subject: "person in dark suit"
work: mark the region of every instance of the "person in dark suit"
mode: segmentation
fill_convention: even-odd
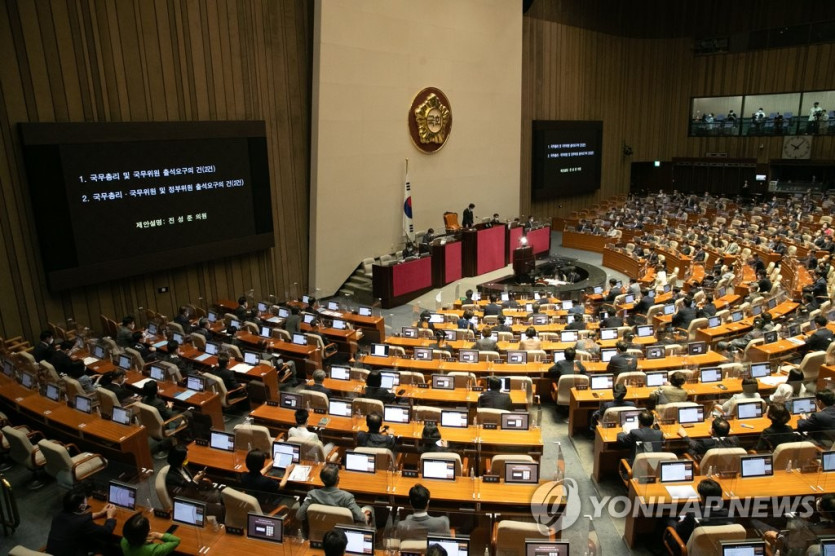
[[[641,291],[641,297],[639,302],[635,305],[633,309],[633,313],[636,314],[646,315],[649,309],[653,304],[654,297],[651,298],[649,290],[645,289]]]
[[[635,407],[635,403],[631,401],[626,401],[627,389],[626,385],[622,383],[618,383],[613,386],[613,401],[608,401],[603,403],[600,408],[593,413],[591,419],[591,430],[594,431],[594,429],[603,417],[608,409],[616,407]]]
[[[703,316],[705,318],[711,317],[716,315],[717,309],[714,303],[714,297],[710,294],[705,294],[705,301],[704,305],[700,309],[700,316]]]
[[[573,374],[588,374],[585,367],[580,361],[575,361],[576,351],[574,347],[569,347],[564,350],[564,360],[555,362],[548,370],[548,374],[552,381],[558,383],[561,376]]]
[[[396,438],[385,430],[381,431],[383,419],[381,415],[377,413],[372,413],[366,416],[366,424],[369,431],[359,431],[357,434],[357,447],[380,448],[385,448],[395,451]]]
[[[762,294],[767,294],[771,291],[772,287],[772,283],[767,276],[765,270],[757,271],[757,276],[758,280],[757,282],[758,288],[758,292]]]
[[[290,316],[287,317],[284,323],[284,329],[292,336],[301,332],[301,325],[302,319],[299,308],[293,305],[290,309]]]
[[[700,498],[702,511],[697,526],[706,526],[725,525],[735,523],[734,519],[729,518],[727,509],[723,505],[723,491],[721,485],[713,479],[703,479],[696,488]],[[687,543],[697,525],[696,516],[693,512],[687,512],[674,526],[675,531],[681,539],[683,543]]]
[[[202,336],[206,341],[210,341],[212,338],[212,334],[209,328],[210,323],[207,317],[203,317],[199,319],[197,327],[192,333]]]
[[[321,504],[330,506],[347,508],[351,511],[354,521],[361,523],[373,523],[373,516],[370,508],[360,508],[357,504],[353,494],[338,488],[339,480],[339,466],[332,464],[326,464],[320,471],[320,479],[324,488],[314,489],[309,491],[296,514],[296,520],[303,521],[307,518],[308,507],[312,504]]]
[[[482,330],[481,335],[482,337],[474,343],[473,348],[482,351],[498,351],[497,345],[497,341],[492,338],[492,331],[489,326],[485,326]]]
[[[244,491],[258,499],[262,506],[276,507],[280,505],[291,507],[297,504],[295,498],[277,499],[279,492],[285,488],[295,464],[290,464],[286,469],[280,482],[262,475],[267,457],[266,453],[256,448],[248,452],[245,463],[248,471],[240,474],[239,479]]]
[[[498,297],[494,294],[490,294],[489,299],[490,302],[484,306],[483,311],[484,316],[497,316],[501,313],[502,307],[497,303]]]
[[[822,431],[835,429],[835,392],[828,389],[824,389],[816,392],[816,399],[819,410],[805,418],[799,420],[797,426],[797,430],[801,432]]]
[[[382,388],[382,377],[380,371],[375,369],[375,370],[370,371],[366,378],[366,386],[364,396],[362,397],[374,399],[381,401],[384,403],[393,403],[396,399],[395,394],[384,388]]]
[[[181,306],[178,311],[178,314],[174,317],[173,321],[176,323],[181,325],[185,333],[188,333],[191,327],[191,324],[189,318],[189,308],[186,306]]]
[[[323,385],[324,381],[327,375],[323,369],[318,369],[313,372],[312,376],[314,384],[306,387],[303,389],[319,392],[325,394],[329,398],[331,397],[332,393],[328,388]]]
[[[674,315],[673,315],[671,323],[674,328],[681,328],[686,329],[696,317],[696,312],[692,305],[692,298],[688,296],[683,299],[682,304],[678,312]]]
[[[804,352],[817,351],[825,351],[833,340],[834,337],[832,331],[827,328],[828,321],[824,315],[818,315],[814,320],[816,326],[816,330],[806,340]]]
[[[600,322],[600,328],[616,328],[624,326],[624,322],[623,318],[617,315],[617,313],[609,313],[607,317]]]
[[[217,358],[217,365],[209,372],[222,380],[227,390],[230,391],[240,386],[235,376],[235,373],[228,368],[229,360],[229,356],[225,354],[220,354]]]
[[[473,226],[474,222],[474,215],[473,210],[476,204],[470,203],[467,208],[464,209],[462,217],[462,227],[469,228]]]
[[[238,307],[236,308],[234,313],[239,320],[243,321],[254,318],[256,311],[249,309],[247,299],[244,295],[238,298]]]
[[[37,362],[45,361],[50,362],[55,350],[54,345],[54,340],[52,332],[48,330],[43,330],[39,336],[39,342],[33,349],[32,354],[36,361]]]
[[[622,372],[631,372],[637,370],[637,358],[630,354],[626,353],[628,348],[626,343],[621,340],[616,343],[617,352],[611,359],[608,364],[606,369],[608,373],[612,373],[616,376]]]
[[[409,499],[413,512],[398,523],[397,531],[399,539],[425,539],[427,534],[444,535],[450,535],[450,525],[448,516],[431,517],[427,512],[430,499],[430,491],[421,484],[415,484],[409,491]]]
[[[107,544],[116,525],[116,506],[107,503],[100,511],[93,513],[89,511],[85,494],[81,489],[74,489],[69,491],[63,496],[62,511],[53,518],[47,541],[46,548],[47,553],[56,556],[75,556],[86,555],[90,552],[100,553]],[[93,521],[102,517],[106,518],[104,524],[98,524]]]
[[[647,451],[652,452],[661,451],[664,439],[662,431],[653,428],[654,420],[653,414],[648,410],[643,410],[638,417],[638,428],[633,429],[628,432],[622,432],[617,435],[617,442],[620,447],[631,450],[629,461],[631,465],[638,453]]]
[[[122,369],[117,369],[112,373],[111,380],[102,387],[114,393],[119,401],[121,403],[133,396],[133,392],[124,386],[126,378],[126,372]]]
[[[490,408],[507,410],[511,410],[512,406],[511,398],[509,394],[501,392],[501,380],[496,377],[489,377],[487,381],[488,386],[488,390],[482,393],[478,399],[478,407]]]
[[[604,297],[604,303],[608,304],[612,304],[617,296],[623,293],[622,288],[616,287],[618,281],[612,277],[609,281],[609,289]]]
[[[791,415],[787,409],[783,404],[773,404],[768,407],[767,416],[771,422],[770,426],[764,429],[756,447],[756,452],[773,452],[776,447],[782,443],[795,442],[798,438],[794,430],[788,424],[791,419]]]
[[[167,458],[169,469],[165,478],[165,486],[169,496],[190,498],[206,502],[208,514],[216,516],[222,521],[225,512],[221,502],[220,491],[205,474],[205,469],[195,474],[188,469],[188,447],[182,444],[170,448]]]
[[[578,315],[574,315],[573,321],[566,325],[565,330],[586,330],[586,325],[585,321],[583,317]]]
[[[79,374],[84,374],[85,370],[85,364],[81,361],[73,360],[69,354],[74,344],[71,340],[66,340],[59,344],[58,349],[54,350],[50,359],[48,360],[59,374],[66,374],[74,377]]]
[[[133,344],[133,333],[136,326],[135,319],[132,315],[128,315],[123,318],[121,324],[117,332],[117,336],[115,340],[118,346],[125,347],[131,347]]]
[[[720,417],[715,419],[712,423],[711,428],[711,437],[707,438],[689,439],[688,453],[698,460],[710,449],[715,448],[727,448],[740,446],[738,437],[729,436],[730,432],[730,425],[726,419]],[[680,427],[679,434],[682,438],[687,438],[686,428]]]

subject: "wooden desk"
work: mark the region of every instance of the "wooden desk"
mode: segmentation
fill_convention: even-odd
[[[323,360],[321,350],[317,347],[313,345],[300,345],[274,338],[266,338],[244,331],[239,331],[236,337],[241,341],[257,348],[264,346],[278,353],[284,358],[294,360],[297,366],[300,365],[308,371],[323,368]]]
[[[636,257],[631,255],[625,251],[608,248],[603,248],[603,259],[602,264],[607,267],[621,272],[632,278],[638,278],[642,273],[644,262]]]
[[[792,353],[805,346],[805,336],[801,335],[793,338],[782,339],[772,343],[755,345],[748,350],[749,358],[752,362],[765,362],[772,358],[781,357]]]
[[[562,246],[564,247],[603,253],[605,245],[607,241],[612,242],[611,238],[606,238],[605,236],[565,230],[562,236]]]
[[[397,396],[404,401],[408,400],[411,405],[448,405],[477,404],[478,398],[482,392],[464,388],[457,388],[453,390],[444,390],[429,388],[420,388],[413,385],[400,385],[391,390],[396,393],[405,391]],[[360,397],[365,387],[365,382],[353,380],[335,380],[327,377],[323,385],[334,392],[338,392],[340,396],[347,395],[354,397]],[[527,406],[527,393],[522,390],[510,390],[510,394],[513,405],[520,408]],[[312,385],[312,381],[308,381],[308,385]]]
[[[279,398],[279,391],[278,374],[277,370],[274,366],[263,364],[253,366],[247,373],[235,372],[236,378],[246,381],[253,380],[259,380],[263,382],[268,392],[268,399],[277,401]],[[180,346],[180,351],[183,357],[187,359],[197,366],[207,369],[217,365],[217,357],[212,355],[199,361],[198,358],[206,354],[191,345],[187,345]],[[228,366],[229,370],[233,368],[238,364],[243,362],[231,357]]]
[[[203,414],[210,416],[214,427],[223,430],[224,426],[222,404],[219,395],[211,391],[197,392],[186,400],[180,400],[176,398],[176,395],[188,390],[180,386],[175,383],[166,381],[162,382],[157,381],[158,395],[165,400],[174,402],[175,405],[193,407]],[[132,387],[137,391],[141,391],[133,385],[147,378],[143,374],[136,371],[129,371],[126,375],[126,384]]]
[[[431,257],[424,257],[391,265],[383,265],[375,264],[372,268],[373,296],[382,300],[382,308],[389,308],[403,304],[432,289],[432,272]]]

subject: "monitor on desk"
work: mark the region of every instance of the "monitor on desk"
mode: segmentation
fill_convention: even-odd
[[[410,409],[408,406],[390,405],[385,405],[383,418],[384,422],[405,424],[410,422]]]
[[[731,321],[735,323],[740,321],[742,320],[744,316],[742,311],[734,311],[731,315]]]
[[[189,375],[186,379],[186,385],[187,389],[197,392],[203,392],[205,389],[205,381],[204,377],[195,375]]]
[[[107,356],[107,352],[104,347],[105,346],[99,345],[95,345],[93,348],[93,356],[98,359],[105,359]]]
[[[135,510],[136,502],[137,487],[114,481],[110,481],[108,491],[108,503],[118,507],[125,508],[132,511]]]
[[[668,293],[670,292],[672,288],[671,284],[668,283],[663,286],[663,291],[664,293]]]
[[[787,326],[787,333],[789,337],[793,337],[801,335],[801,323],[792,323]]]
[[[156,336],[158,331],[158,328],[155,322],[150,322],[147,324],[146,331],[147,329],[147,334],[151,336]]]
[[[678,423],[682,425],[689,424],[702,423],[704,420],[704,407],[700,405],[698,406],[678,407]]]
[[[247,518],[247,535],[249,538],[267,541],[277,543],[283,543],[283,525],[284,527],[283,517],[272,516],[255,513],[248,513]]]
[[[658,474],[660,483],[681,482],[692,482],[694,475],[693,460],[684,459],[683,460],[663,461],[659,462]]]
[[[817,411],[816,401],[815,397],[799,397],[791,400],[791,410],[794,415],[813,413]]]
[[[280,392],[279,403],[281,407],[295,410],[302,407],[302,397],[299,393],[284,392]]]
[[[350,417],[352,413],[352,405],[349,400],[337,399],[330,399],[328,413],[331,415],[347,417]]]
[[[432,389],[449,390],[454,390],[455,384],[454,377],[449,375],[433,374],[432,377]]]
[[[421,460],[421,476],[425,479],[431,479],[455,481],[455,462],[451,460],[426,458]]]
[[[549,316],[540,314],[541,315],[534,315],[532,318],[532,325],[547,325],[549,321]]]
[[[600,340],[616,340],[618,337],[618,328],[601,328],[600,331]]]
[[[759,455],[748,455],[740,457],[740,478],[746,478],[773,476],[773,463],[771,454],[761,454]]]
[[[366,473],[376,473],[376,455],[351,451],[346,451],[345,453],[344,466],[345,470]]]
[[[173,521],[184,524],[202,528],[205,522],[206,508],[206,504],[202,502],[180,498],[174,498],[173,503]]]
[[[407,338],[418,338],[418,329],[415,327],[411,327],[403,326],[401,329],[401,333],[402,337]]]
[[[468,428],[468,412],[465,410],[441,410],[441,426],[455,428]]]
[[[513,317],[509,316],[505,317],[504,318],[504,324],[509,327],[513,325],[514,324],[513,319]]]
[[[828,451],[822,452],[821,457],[822,468],[823,472],[831,472],[835,471],[835,450]]]
[[[339,303],[335,301],[329,301],[327,304],[327,309],[330,311],[339,311],[340,309]]]
[[[578,331],[574,330],[565,330],[560,333],[560,341],[564,343],[570,343],[577,342],[579,336]]]
[[[708,324],[707,328],[715,328],[721,326],[722,322],[721,317],[715,316],[713,316],[708,318]]]
[[[389,357],[389,346],[386,344],[372,343],[371,350],[371,355],[379,357]]]
[[[778,330],[772,330],[770,331],[764,332],[763,337],[763,344],[770,344],[778,341]]]
[[[691,342],[687,344],[688,350],[688,355],[692,356],[704,354],[707,352],[707,343],[704,341],[699,341],[695,342]]]
[[[560,304],[562,310],[569,310],[573,308],[574,306],[573,300],[565,299],[567,300],[562,300]]]
[[[602,294],[603,292],[603,287],[601,286],[595,286],[593,289],[593,293],[596,294]]]
[[[460,349],[459,352],[459,362],[466,363],[474,363],[478,362],[479,358],[479,351],[472,349]]]
[[[654,333],[653,325],[638,325],[637,328],[637,335],[639,338],[652,337]]]
[[[835,556],[835,537],[820,538],[820,556]]]
[[[762,311],[762,304],[758,304],[751,307],[751,315],[753,316],[757,316],[761,315]]]
[[[156,381],[161,382],[165,380],[165,370],[157,365],[152,365],[149,374],[152,379]]]
[[[126,426],[131,424],[132,416],[131,410],[122,407],[114,406],[112,416],[112,421]]]
[[[368,317],[372,316],[372,309],[369,307],[362,306],[358,308],[358,315],[361,316]]]
[[[531,313],[533,312],[533,304],[531,303],[526,303],[524,308],[526,312]]]
[[[270,338],[271,336],[271,328],[268,326],[261,326],[260,329],[260,336],[264,338]]]
[[[773,297],[768,300],[766,305],[769,310],[773,309],[777,306],[778,302],[778,301],[777,297]]]
[[[718,298],[721,298],[725,296],[727,288],[723,286],[723,287],[718,288],[716,294]]]
[[[632,425],[633,427],[638,425],[638,417],[644,410],[640,408],[636,409],[629,409],[624,411],[620,411],[618,415],[621,427]]]
[[[60,401],[60,390],[57,384],[53,383],[47,383],[45,390],[45,396],[49,399],[56,402]]]
[[[472,295],[471,299],[474,301],[480,301],[481,299],[480,293],[476,291],[477,292],[473,292]]]
[[[347,556],[361,556],[374,554],[375,531],[371,529],[362,528],[343,525],[337,525],[336,528],[342,530],[345,534],[348,541],[344,553]]]
[[[668,376],[668,371],[653,371],[646,373],[646,387],[659,387],[665,384],[667,380]]]
[[[440,324],[445,322],[445,318],[444,314],[440,313],[431,313],[430,315],[429,322],[435,324]]]
[[[675,312],[675,305],[673,304],[665,304],[663,307],[663,315],[673,315]]]
[[[389,390],[399,385],[400,381],[399,372],[381,372],[381,387]]]
[[[650,346],[646,348],[646,359],[650,360],[659,359],[663,359],[665,356],[665,350],[664,346]]]
[[[75,409],[88,414],[92,414],[92,399],[86,396],[82,395],[76,395],[74,401],[74,405]]]
[[[183,345],[184,343],[184,339],[183,335],[178,332],[174,332],[172,336],[172,339],[176,341],[179,345]]]
[[[303,320],[304,324],[308,324],[309,326],[315,319],[316,321],[316,315],[311,313],[303,313]]]
[[[273,468],[285,470],[291,463],[299,463],[300,459],[300,454],[301,448],[300,444],[278,441],[274,441],[272,448]]]
[[[721,382],[723,378],[722,371],[719,367],[708,367],[700,369],[700,383],[712,383]]]
[[[284,319],[288,318],[291,315],[290,310],[285,307],[279,307],[278,312],[278,317]]]
[[[443,330],[443,331],[446,341],[451,342],[452,342],[457,340],[457,330],[451,329],[447,329]]]
[[[509,301],[510,297],[508,292],[502,292],[501,295],[501,301],[505,302]]]
[[[294,333],[292,336],[292,343],[296,345],[306,346],[308,344],[306,335],[302,333]]]
[[[210,435],[210,448],[231,452],[234,452],[235,448],[235,434],[217,430],[211,430]]]
[[[746,419],[758,418],[762,417],[762,404],[760,400],[756,400],[752,401],[740,402],[736,404],[736,417],[741,420]]]
[[[269,308],[269,304],[265,302],[258,302],[257,305],[257,311],[260,313],[265,313],[267,312]]]
[[[565,324],[569,324],[573,323],[578,315],[573,314],[569,314],[565,316]]]
[[[527,352],[520,350],[507,350],[507,364],[527,364]]]
[[[335,365],[331,366],[330,373],[330,378],[336,380],[340,380],[345,381],[350,380],[350,367],[340,366]]]
[[[600,357],[601,361],[607,363],[611,361],[611,360],[617,352],[617,348],[604,348],[600,350]]]
[[[250,351],[244,351],[243,355],[244,355],[244,364],[255,366],[259,364],[261,358],[261,354],[256,352]]]
[[[21,381],[21,385],[27,388],[31,389],[36,385],[37,381],[35,375],[27,371],[23,371],[20,376]]]
[[[207,342],[206,345],[205,349],[205,353],[209,354],[210,355],[216,355],[219,353],[219,349],[220,347],[218,343],[212,342]]]
[[[751,378],[761,378],[771,375],[771,370],[769,362],[763,362],[761,363],[753,363],[750,365],[750,369],[749,373]]]
[[[512,412],[510,413],[505,413],[501,414],[501,428],[505,430],[529,430],[529,413],[518,412]]]
[[[555,350],[552,352],[553,362],[556,363],[565,360],[565,350]]]
[[[433,349],[424,347],[414,347],[414,359],[420,361],[431,361],[433,357]]]
[[[611,390],[613,386],[614,382],[614,374],[598,374],[590,376],[590,390]]]
[[[539,482],[539,462],[515,462],[509,461],[505,463],[505,472],[504,477],[505,483],[512,484],[535,484]]]
[[[624,303],[629,304],[634,303],[635,299],[634,295],[628,293],[624,299]]]
[[[217,312],[209,310],[207,315],[209,322],[212,323],[216,322],[218,318],[218,316]]]
[[[569,541],[552,541],[527,539],[525,542],[525,556],[569,556]]]
[[[310,297],[307,295],[303,295],[301,299],[301,300],[305,305],[309,305],[310,303]]]
[[[10,378],[14,378],[14,364],[8,359],[3,359],[3,372],[6,376]]]

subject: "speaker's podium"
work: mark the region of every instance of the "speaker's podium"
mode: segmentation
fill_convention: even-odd
[[[528,245],[524,245],[516,248],[513,252],[513,267],[514,275],[531,275],[535,268],[535,259],[532,246]]]

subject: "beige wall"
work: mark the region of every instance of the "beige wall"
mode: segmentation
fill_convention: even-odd
[[[315,8],[312,116],[310,265],[311,289],[319,288],[321,296],[335,292],[364,257],[377,256],[402,246],[402,211],[405,159],[409,158],[409,176],[412,184],[415,230],[443,228],[442,213],[446,210],[461,212],[468,202],[475,202],[477,217],[499,212],[503,218],[517,215],[519,206],[522,27],[521,3],[501,0],[318,0]],[[415,94],[426,86],[438,87],[449,97],[453,114],[452,134],[444,148],[432,155],[421,154],[410,141],[406,116]]]

